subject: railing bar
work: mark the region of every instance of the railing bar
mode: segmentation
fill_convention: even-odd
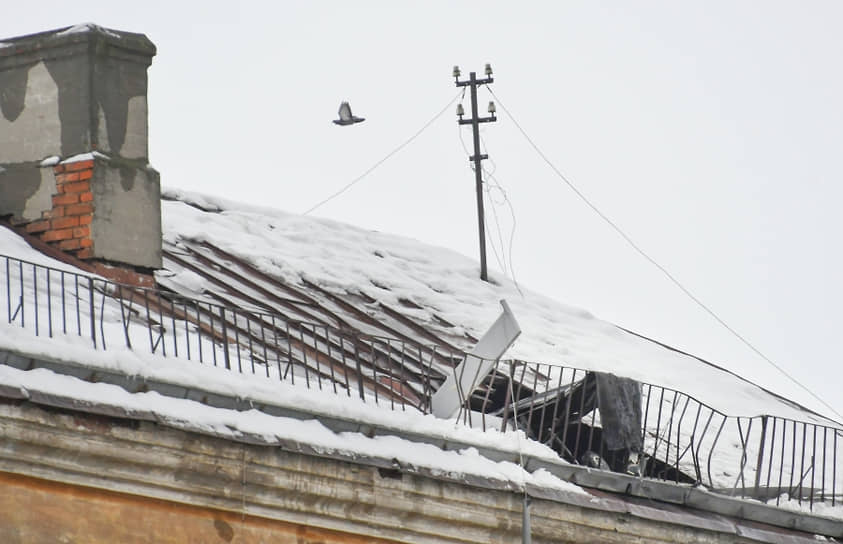
[[[664,398],[664,388],[660,388],[660,397],[655,436],[653,454],[653,459],[658,460],[657,454],[659,443],[661,439],[661,418],[663,406]]]
[[[81,337],[81,312],[80,305],[79,282],[79,276],[74,274],[75,292],[75,299],[77,327],[77,335]]]
[[[681,425],[685,415],[690,399],[690,398],[684,395],[685,399],[685,403],[677,424],[676,452],[675,473],[675,483],[679,483],[679,470],[680,452],[681,430]]]
[[[47,300],[48,322],[48,337],[53,338],[52,315],[52,304],[51,287],[50,270],[48,267],[46,270],[47,294]]]
[[[770,451],[766,483],[765,487],[769,490],[770,486],[771,473],[772,469],[774,454],[774,448],[776,439],[777,421],[778,417],[772,417],[772,424],[770,444]]]
[[[815,482],[816,454],[816,444],[817,426],[812,424],[813,431],[812,446],[811,478],[811,485],[810,490],[809,501],[810,509],[813,510],[813,499],[815,490],[814,487]]]
[[[567,435],[570,422],[570,411],[572,400],[574,386],[577,370],[572,368],[572,375],[571,382],[569,386],[564,417],[563,435],[561,440],[563,447],[567,449]],[[571,451],[572,458],[572,462],[576,464],[575,453]]]
[[[33,284],[34,306],[35,330],[35,335],[39,337],[39,316],[38,293],[38,289],[37,272],[36,265],[32,265]]]
[[[694,464],[694,468],[697,478],[697,482],[701,483],[700,479],[699,468],[697,460],[695,454],[694,446],[696,441],[696,433],[702,408],[702,404],[697,401],[694,401],[697,403],[698,407],[695,418],[694,425],[691,433],[691,437],[689,446],[693,464]]]
[[[595,408],[591,410],[591,422],[590,429],[588,435],[588,450],[593,451],[593,440],[594,432],[595,428],[596,416],[599,410],[599,395],[595,392]]]
[[[641,436],[642,452],[645,450],[646,432],[647,427],[650,404],[652,391],[652,384],[647,384],[648,389],[646,397],[646,402],[644,416],[642,426]],[[642,388],[642,395],[643,393],[643,386]],[[642,474],[644,471],[642,468]]]
[[[740,467],[740,471],[735,483],[732,494],[734,494],[735,489],[739,480],[741,483],[744,491],[746,488],[746,484],[744,472],[745,472],[745,468],[748,457],[746,452],[753,423],[753,418],[747,418],[749,422],[745,439],[742,431],[741,418],[737,417],[737,422],[742,449],[742,453]],[[744,492],[743,490],[741,497],[744,497]]]
[[[500,359],[497,359],[492,370],[488,375],[489,383],[486,388],[486,392],[483,399],[480,411],[481,413],[481,425],[484,432],[487,430],[486,425],[486,416],[488,409],[488,400],[492,389],[495,382],[495,378],[498,374],[498,368],[500,363]]]
[[[575,463],[580,465],[580,460],[578,459],[581,433],[583,424],[583,411],[585,407],[585,399],[588,387],[589,372],[586,372],[582,384],[580,405],[578,412],[578,417],[577,430],[573,452],[572,452],[575,458]]]
[[[825,502],[826,475],[827,446],[827,435],[828,427],[823,426],[823,446],[822,473],[821,494],[820,498],[821,502]]]
[[[117,293],[116,297],[120,308],[121,318],[121,327],[124,332],[124,338],[126,342],[127,347],[131,350],[131,342],[129,338],[128,329],[124,299],[123,294],[123,286],[118,284],[116,285]]]
[[[343,349],[340,350],[340,353],[343,366],[343,371],[347,397],[351,397],[351,391],[349,379],[348,374],[348,364],[346,355],[345,342],[348,341],[353,343],[353,340],[346,340],[340,335],[340,340],[343,345]]]
[[[236,307],[232,309],[233,320],[233,324],[235,335],[235,343],[236,353],[238,365],[238,371],[241,375],[243,373],[242,368],[242,361],[240,345],[240,327],[238,323],[238,310]],[[248,316],[247,319],[247,327],[248,325]]]
[[[323,372],[321,368],[320,360],[320,356],[319,341],[317,330],[317,325],[311,325],[311,335],[313,339],[314,347],[314,356],[316,368],[316,376],[319,390],[322,391],[322,378]]]
[[[835,506],[835,502],[837,493],[836,481],[837,471],[837,452],[838,432],[837,430],[834,431],[833,450],[833,460],[832,483],[832,507]]]
[[[547,442],[551,442],[555,434],[555,430],[557,422],[558,411],[561,398],[563,373],[564,373],[564,367],[559,367],[559,377],[556,389],[556,398],[553,404],[553,413],[551,420]]]
[[[674,417],[676,412],[676,405],[678,397],[678,392],[673,390],[674,394],[673,400],[671,402],[671,408],[668,426],[667,439],[665,445],[665,465],[670,466],[669,460],[671,439],[672,439],[672,433]]]
[[[388,374],[387,378],[389,381],[391,394],[390,395],[390,405],[393,412],[395,408],[395,389],[394,385],[395,383],[393,369],[391,362],[391,354],[394,349],[392,345],[392,340],[388,340],[387,361],[387,370]]]
[[[187,356],[188,360],[192,360],[191,356],[190,335],[190,327],[189,318],[188,301],[184,300],[182,304],[185,326],[185,337]],[[197,325],[197,331],[200,329]]]
[[[802,505],[802,496],[806,493],[804,492],[805,470],[805,448],[806,436],[808,433],[808,425],[804,423],[802,425],[802,461],[799,466],[799,504]]]
[[[783,475],[785,455],[785,451],[787,435],[787,422],[783,419],[782,432],[782,439],[780,459],[779,468],[778,489],[781,490],[783,481]],[[776,505],[779,506],[780,498],[781,493],[779,492],[776,498]]]
[[[792,495],[793,489],[793,475],[795,468],[795,461],[796,439],[796,427],[797,423],[794,419],[792,428],[793,426],[792,436],[793,434],[792,443],[792,450],[791,467],[789,484],[788,488],[788,492]]]
[[[517,385],[517,390],[514,394],[514,400],[513,398],[514,407],[518,407],[517,406],[521,399],[521,391],[523,386],[524,378],[526,373],[527,367],[526,363],[522,361],[518,361],[521,368],[521,377],[516,381]],[[519,419],[519,415],[516,408],[514,408],[513,413],[513,419],[515,423],[515,429],[517,430],[521,426],[521,422]]]
[[[422,349],[420,345],[417,346],[422,376],[422,383],[423,397],[421,401],[422,405],[422,410],[425,414],[429,413],[430,405],[429,399],[431,396],[432,387],[430,382],[431,376],[431,368],[436,347],[434,346],[434,352],[431,353],[431,356],[427,367],[425,367]]]
[[[377,373],[378,369],[378,363],[376,351],[374,344],[375,340],[373,337],[369,341],[371,346],[372,358],[373,387],[375,402],[377,406],[379,403],[379,393]]]
[[[711,422],[714,416],[715,412],[708,408],[706,409],[710,412],[708,418],[704,427],[694,455],[695,459],[695,469],[697,472],[697,478],[700,483],[703,483],[701,467],[699,461],[700,458],[699,453]]]
[[[11,282],[10,261],[8,257],[5,258],[6,278],[7,304],[7,314],[8,322],[11,323],[12,322],[11,311]]]
[[[530,403],[528,413],[527,425],[528,435],[532,433],[532,418],[534,413],[535,405],[535,400],[538,393],[538,376],[540,368],[538,365],[533,372],[534,376],[533,387],[532,386],[533,393],[530,398]]]
[[[278,372],[279,381],[283,381],[283,374],[281,370],[281,355],[280,348],[278,340],[278,330],[275,317],[273,314],[271,317],[271,321],[273,333],[273,345],[276,356],[276,364]],[[267,368],[269,365],[269,361],[267,361]],[[288,348],[289,350],[289,343]]]
[[[401,362],[400,367],[401,373],[400,392],[400,396],[402,411],[406,411],[406,404],[410,399],[406,398],[405,390],[405,383],[409,381],[408,377],[413,373],[407,368],[406,361],[408,357],[407,352],[407,346],[405,342],[400,342],[401,346]],[[410,392],[409,384],[406,388]]]
[[[288,378],[286,373],[290,373],[290,383],[296,386],[296,371],[293,367],[293,338],[290,334],[290,322],[285,320],[284,325],[286,331],[287,347],[287,368],[284,372],[284,379]]]
[[[105,302],[106,299],[107,283],[103,282],[101,301],[100,307],[99,324],[101,339],[102,347],[103,351],[107,349],[106,344],[106,339],[104,331]]]
[[[19,309],[21,317],[21,327],[25,329],[25,301],[24,292],[25,294],[24,280],[23,263],[19,261],[19,273],[20,295],[20,302]],[[17,316],[17,310],[16,313]]]
[[[61,287],[62,314],[62,330],[63,334],[67,335],[66,307],[65,278],[65,272],[62,270],[60,275]]]
[[[514,368],[514,361],[510,360],[508,361],[509,371],[506,375],[507,381],[507,387],[505,392],[504,403],[503,421],[502,422],[500,432],[502,433],[506,432],[509,415],[510,406],[514,406],[514,400],[512,397],[512,380],[514,376],[515,369]],[[515,427],[517,430],[517,425]]]
[[[143,291],[144,298],[144,302],[146,313],[146,319],[145,319],[147,326],[151,351],[154,355],[156,343],[154,342],[152,329],[153,325],[152,318],[150,313],[149,300],[150,292],[146,291]]]
[[[266,324],[263,318],[260,322],[261,337],[261,341],[263,348],[263,357],[265,369],[266,377],[269,378],[270,374],[269,368],[270,364],[267,347],[266,336]],[[273,321],[274,323],[274,316],[270,316]]]
[[[178,334],[177,332],[175,304],[174,299],[170,298],[169,300],[170,304],[171,319],[172,329],[173,347],[174,357],[178,357]],[[187,329],[187,323],[185,323],[185,329]]]
[[[90,330],[93,343],[95,349],[97,348],[96,335],[95,321],[94,282],[93,278],[89,277],[88,285],[89,289],[89,297],[90,305],[89,303],[90,319]]]
[[[711,474],[711,462],[712,454],[722,431],[725,425],[727,420],[726,416],[719,414],[723,419],[712,443],[711,449],[709,451],[707,462],[707,472],[709,479],[709,484],[713,486],[713,480]]]
[[[163,305],[161,300],[161,296],[160,292],[155,292],[157,298],[156,303],[158,310],[159,317],[158,320],[159,327],[157,344],[161,343],[160,344],[162,348],[162,354],[165,358],[167,356],[166,349],[165,330],[164,325],[165,322],[163,314]]]
[[[216,331],[214,327],[214,313],[212,305],[208,303],[209,326],[211,333],[210,345],[212,352],[213,359],[213,363],[216,368],[217,365],[217,353],[215,335],[216,337]]]
[[[365,403],[365,393],[364,389],[362,367],[360,361],[360,349],[359,343],[363,341],[359,337],[357,342],[354,343],[354,352],[355,350],[354,361],[356,374],[356,378],[358,389],[358,393],[361,401]]]
[[[254,358],[253,339],[252,326],[250,318],[248,313],[245,314],[246,322],[246,330],[248,338],[251,369],[253,376],[255,373],[255,363]]]
[[[304,338],[303,326],[300,323],[298,326],[299,330],[299,334],[301,342],[306,384],[306,386],[309,390],[310,388],[309,365],[307,359],[307,349],[308,347]]]

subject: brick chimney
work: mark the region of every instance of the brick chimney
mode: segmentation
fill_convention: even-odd
[[[147,69],[157,49],[144,35],[106,29],[90,23],[77,26],[0,41],[0,216],[6,216],[48,244],[84,260],[146,271],[161,267],[160,175],[148,165],[147,110]]]

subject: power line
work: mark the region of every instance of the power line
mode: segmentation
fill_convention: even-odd
[[[664,267],[642,249],[615,223],[599,209],[562,173],[556,167],[533,141],[492,89],[487,87],[487,89],[528,142],[542,159],[571,190],[633,248],[640,255],[654,266],[688,297],[752,351],[805,391],[840,418],[843,416],[829,404],[774,362],[728,324],[698,298]]]
[[[464,91],[460,91],[435,115],[408,139],[395,148],[359,176],[347,184],[339,190],[302,213],[307,215],[345,192],[360,181],[386,161],[417,138],[420,135],[447,110]]]
[[[512,254],[517,223],[513,205],[506,191],[493,173],[498,169],[494,160],[488,159],[495,170],[491,171],[481,166],[484,177],[483,181],[491,206],[501,248],[501,257],[499,255],[493,239],[491,242],[492,250],[501,269],[507,276],[507,260],[508,262],[509,275],[522,298],[525,296],[520,288],[515,274]],[[504,256],[504,243],[496,209],[496,205],[500,204],[493,199],[491,193],[492,188],[498,189],[503,197],[505,203],[508,207],[511,216],[512,222],[507,253]],[[464,141],[461,129],[459,129],[460,142],[466,154],[470,154]],[[487,151],[487,145],[481,135],[480,140],[483,146],[484,155]],[[474,165],[470,162],[470,168],[474,171]],[[488,180],[492,180],[493,184],[489,184]]]

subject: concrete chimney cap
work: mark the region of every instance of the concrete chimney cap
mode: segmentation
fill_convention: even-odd
[[[0,58],[20,55],[29,52],[38,52],[43,56],[47,50],[69,45],[89,42],[102,42],[150,58],[156,54],[156,47],[144,34],[110,29],[91,23],[83,23],[54,30],[16,37],[1,39],[0,44]]]

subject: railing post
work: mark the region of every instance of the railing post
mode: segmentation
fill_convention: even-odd
[[[763,466],[763,458],[765,446],[768,416],[761,416],[762,425],[759,450],[757,459],[754,498],[759,499],[759,491],[761,477]]]
[[[95,349],[97,348],[96,333],[96,327],[94,295],[94,281],[92,277],[88,277],[89,296],[90,328],[91,337],[93,342],[93,345]]]
[[[363,375],[362,368],[360,363],[359,344],[358,346],[359,337],[355,343],[355,363],[357,375],[358,389],[359,395],[361,400],[365,402],[365,397],[363,381]],[[374,361],[375,355],[373,352],[373,366],[375,363]]]
[[[227,323],[225,315],[225,310],[223,306],[220,306],[220,313],[221,325],[223,340],[223,351],[225,366],[226,369],[230,370],[231,368],[229,353],[228,348],[228,342]]]

